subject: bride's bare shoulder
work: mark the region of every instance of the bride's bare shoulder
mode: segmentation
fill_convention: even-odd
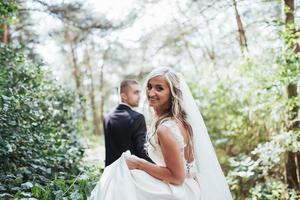
[[[159,127],[157,129],[158,144],[165,149],[173,149],[173,148],[178,146],[178,140],[173,133],[171,128],[163,125],[159,125]]]

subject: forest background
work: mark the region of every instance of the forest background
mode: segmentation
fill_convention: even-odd
[[[299,0],[157,0],[100,1],[92,0],[0,0],[0,188],[0,199],[86,199],[102,174],[104,154],[102,123],[103,117],[118,104],[118,85],[121,80],[127,78],[138,79],[142,84],[146,75],[155,67],[168,66],[184,74],[197,102],[206,124],[234,198],[238,200],[288,200],[299,199],[300,183],[300,119],[299,115],[300,97],[300,49],[299,44],[300,4]]]

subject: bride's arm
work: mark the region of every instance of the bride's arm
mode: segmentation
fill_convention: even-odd
[[[172,134],[170,129],[164,126],[159,126],[157,132],[158,138],[163,155],[165,161],[166,167],[161,167],[157,165],[151,163],[143,159],[135,157],[130,157],[126,159],[127,164],[130,169],[139,169],[144,171],[156,178],[168,182],[172,184],[178,185],[182,184],[185,178],[185,174],[183,162],[180,152],[180,149],[178,143]]]

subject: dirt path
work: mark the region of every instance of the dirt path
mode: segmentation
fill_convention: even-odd
[[[104,165],[105,151],[104,147],[102,146],[97,146],[99,147],[89,148],[85,150],[85,155],[84,159],[83,159],[86,164],[89,165],[99,164]]]
[[[86,147],[85,152],[85,154],[83,160],[86,165],[90,165],[99,164],[102,166],[104,166],[105,153],[105,149],[103,139],[101,136],[95,136],[95,137],[83,140]]]

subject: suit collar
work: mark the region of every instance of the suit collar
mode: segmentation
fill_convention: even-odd
[[[132,109],[132,107],[125,103],[121,102],[118,106],[117,108],[120,109]]]

